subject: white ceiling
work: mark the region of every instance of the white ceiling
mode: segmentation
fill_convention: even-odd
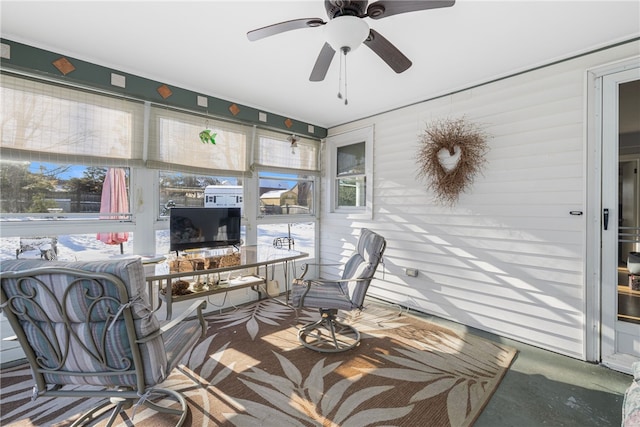
[[[403,74],[396,74],[365,45],[348,55],[348,106],[337,99],[339,63],[336,55],[324,82],[309,82],[308,77],[324,41],[322,27],[296,30],[253,42],[247,41],[247,31],[285,20],[316,17],[327,20],[322,0],[294,1],[15,1],[1,0],[0,32],[2,37],[144,77],[324,127],[330,127],[427,99],[610,44],[640,36],[640,1],[588,1],[458,0],[453,7],[398,15],[376,21],[366,18],[369,25],[387,38],[412,60],[413,66]]]

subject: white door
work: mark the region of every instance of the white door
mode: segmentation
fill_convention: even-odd
[[[640,252],[640,67],[602,76],[602,173],[601,282],[602,302],[601,355],[603,364],[628,373],[632,363],[640,359],[640,290],[636,290],[635,280],[640,281],[640,275],[630,275],[627,263],[630,252]]]

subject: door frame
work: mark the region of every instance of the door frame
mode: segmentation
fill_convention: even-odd
[[[585,154],[586,176],[587,180],[586,209],[585,300],[585,356],[588,361],[601,362],[613,369],[630,373],[630,359],[623,356],[616,357],[611,355],[611,349],[615,349],[615,327],[611,328],[610,323],[603,319],[605,304],[615,304],[603,291],[603,250],[602,246],[603,214],[603,200],[602,196],[603,186],[603,150],[604,132],[608,130],[602,120],[606,109],[603,105],[604,81],[606,76],[640,68],[640,55],[588,70],[586,78],[587,108],[586,132],[587,138],[587,148]],[[617,231],[617,206],[610,208],[609,223]]]

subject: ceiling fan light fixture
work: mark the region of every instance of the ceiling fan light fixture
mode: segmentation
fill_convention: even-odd
[[[346,51],[353,51],[365,41],[369,34],[369,26],[363,19],[353,16],[338,16],[329,21],[325,26],[326,35],[327,41],[336,52],[344,51],[347,47]]]

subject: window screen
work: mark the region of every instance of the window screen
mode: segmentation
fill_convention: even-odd
[[[365,157],[365,142],[361,142],[359,143],[337,147],[337,169],[336,167],[337,176],[344,176],[361,175],[365,174],[365,168],[366,164]]]

